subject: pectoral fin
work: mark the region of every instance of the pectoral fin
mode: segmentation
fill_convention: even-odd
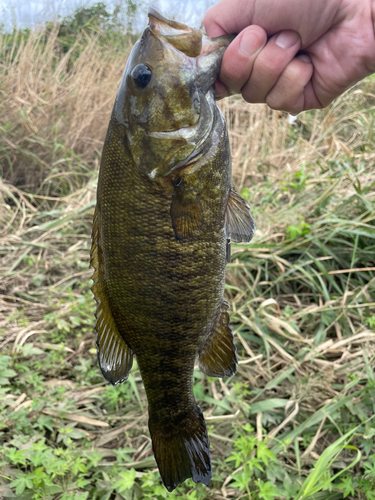
[[[253,237],[255,230],[255,224],[250,213],[250,208],[246,201],[231,188],[226,209],[226,232],[227,238],[236,243],[243,242],[249,242]]]
[[[204,219],[202,207],[198,194],[195,193],[193,189],[182,182],[180,185],[176,186],[171,204],[170,213],[172,222],[172,226],[177,240],[181,240],[191,238],[200,226],[204,223]]]
[[[237,359],[233,336],[232,332],[229,326],[229,315],[227,311],[229,304],[223,300],[221,307],[221,311],[214,326],[211,334],[200,352],[198,364],[200,370],[207,375],[213,377],[227,377],[232,375],[236,372],[237,366]]]
[[[92,236],[92,243],[90,259],[90,266],[94,268],[94,273],[92,277],[94,283],[92,289],[97,304],[97,308],[95,313],[96,319],[95,327],[96,337],[97,353],[100,369],[105,379],[109,381],[113,386],[127,379],[133,362],[133,355],[132,351],[127,345],[120,334],[113,318],[109,305],[99,278],[98,239],[98,230],[97,209],[95,209]]]

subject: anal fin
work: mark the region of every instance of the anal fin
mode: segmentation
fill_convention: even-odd
[[[199,356],[198,365],[200,370],[207,375],[213,377],[227,377],[232,375],[236,372],[237,366],[237,359],[233,336],[232,332],[229,326],[229,315],[227,311],[229,305],[224,299],[221,306],[221,311],[209,337],[202,349]]]
[[[256,229],[254,221],[250,213],[250,208],[246,201],[231,188],[227,204],[225,216],[226,224],[226,236],[232,241],[237,243],[242,242],[249,242],[252,238]]]
[[[97,351],[97,355],[100,369],[105,379],[109,381],[113,386],[127,379],[133,362],[133,352],[126,344],[119,332],[113,317],[99,277],[98,238],[98,226],[97,209],[95,209],[92,234],[92,244],[90,258],[90,266],[94,268],[94,273],[92,277],[94,283],[92,289],[97,304],[97,308],[95,312],[96,320],[95,326]]]

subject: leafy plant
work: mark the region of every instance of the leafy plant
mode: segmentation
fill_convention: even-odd
[[[269,464],[277,460],[275,455],[268,449],[266,441],[258,441],[253,429],[250,424],[246,424],[242,428],[245,432],[237,438],[234,444],[235,451],[225,460],[228,462],[234,462],[234,467],[241,469],[231,475],[233,480],[231,485],[239,489],[241,492],[246,491],[248,499],[256,499],[273,500],[279,495],[279,491],[272,482],[257,478],[260,473],[264,473]]]
[[[302,222],[298,225],[291,225],[287,226],[286,230],[288,235],[288,238],[292,241],[293,241],[302,236],[309,234],[311,227],[310,225],[304,222]]]

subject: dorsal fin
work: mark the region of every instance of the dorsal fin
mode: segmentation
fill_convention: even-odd
[[[106,380],[115,385],[127,379],[133,362],[133,355],[132,351],[127,345],[118,331],[100,280],[98,250],[99,252],[98,236],[99,238],[97,208],[95,208],[92,233],[92,242],[90,258],[90,266],[94,268],[94,273],[92,277],[93,283],[92,290],[97,304],[97,308],[95,312],[96,320],[95,326],[97,351],[98,360],[101,372]]]
[[[250,208],[246,201],[231,188],[227,204],[225,217],[226,221],[226,236],[232,241],[237,243],[242,242],[249,242],[253,237],[255,230],[255,224],[250,213]]]

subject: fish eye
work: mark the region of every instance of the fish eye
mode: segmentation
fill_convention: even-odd
[[[131,73],[132,78],[133,78],[136,85],[140,88],[145,88],[148,84],[150,80],[152,75],[152,71],[151,70],[147,65],[143,64],[137,64],[139,65],[135,66]]]

